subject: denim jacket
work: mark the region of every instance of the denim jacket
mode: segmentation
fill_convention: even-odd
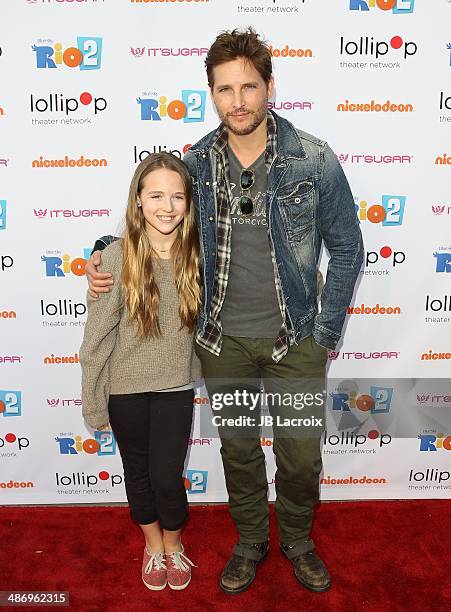
[[[363,261],[363,243],[353,197],[348,183],[337,157],[326,143],[294,127],[290,122],[271,111],[277,125],[277,152],[268,174],[266,208],[270,244],[275,256],[288,320],[287,324],[291,342],[295,344],[312,333],[318,344],[333,350],[340,338],[347,308],[351,301],[355,284]],[[192,178],[194,203],[197,213],[203,272],[203,298],[198,324],[200,333],[205,328],[211,307],[215,276],[217,241],[216,222],[216,195],[213,186],[211,149],[216,129],[191,147],[184,158]],[[330,254],[326,279],[321,295],[321,312],[318,311],[317,267],[322,241]]]

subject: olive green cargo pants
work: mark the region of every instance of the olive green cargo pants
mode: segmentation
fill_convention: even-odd
[[[196,344],[196,352],[202,363],[203,373],[210,400],[238,388],[257,393],[263,380],[265,392],[284,394],[324,392],[325,387],[325,368],[327,360],[327,350],[317,344],[311,336],[292,346],[279,363],[275,363],[271,357],[274,344],[274,338],[255,339],[224,336],[220,355],[216,356]],[[280,406],[280,402],[268,402],[268,408],[273,420],[273,448],[277,467],[275,477],[276,502],[275,507],[281,544],[293,546],[297,554],[314,549],[310,536],[314,507],[319,497],[319,477],[322,467],[320,439],[324,426],[310,428],[277,426],[277,417],[284,423],[284,417],[307,417],[313,415],[324,421],[325,396],[320,407],[297,410]],[[255,419],[255,424],[239,431],[237,427],[218,426],[222,444],[221,451],[231,515],[238,529],[240,543],[251,544],[262,542],[269,538],[268,486],[264,454],[260,440],[259,413],[255,410],[246,413]],[[234,417],[239,413],[232,407],[225,407],[215,413],[221,417]]]

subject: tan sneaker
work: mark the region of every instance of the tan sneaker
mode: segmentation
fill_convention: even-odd
[[[146,587],[151,590],[161,590],[165,588],[167,583],[167,571],[165,561],[165,556],[163,552],[153,553],[148,551],[147,547],[145,546],[142,567],[142,579]]]

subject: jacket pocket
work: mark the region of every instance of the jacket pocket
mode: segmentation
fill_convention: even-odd
[[[301,182],[293,182],[280,188],[277,193],[277,198],[280,211],[286,231],[288,240],[300,240],[307,230],[313,228],[314,218],[314,214],[315,192],[313,180],[306,180]]]

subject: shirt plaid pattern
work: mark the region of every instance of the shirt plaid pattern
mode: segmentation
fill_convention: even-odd
[[[198,331],[196,339],[199,345],[216,355],[220,354],[222,343],[222,327],[219,315],[225,298],[228,280],[230,261],[231,239],[231,230],[230,203],[232,199],[231,195],[229,177],[229,167],[227,151],[227,127],[223,123],[218,129],[210,153],[210,159],[212,166],[213,185],[216,197],[217,253],[215,279],[211,309],[204,332]],[[283,323],[276,339],[272,353],[272,360],[278,363],[287,352],[291,343],[286,320],[286,309],[273,246],[270,240],[270,247],[278,299]],[[275,120],[269,111],[267,117],[267,140],[265,158],[265,162],[268,174],[276,154],[277,148],[277,128]]]

